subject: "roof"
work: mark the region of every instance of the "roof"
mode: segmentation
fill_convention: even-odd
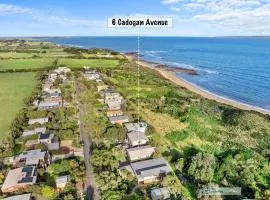
[[[142,145],[144,146],[140,146],[126,149],[128,155],[131,161],[145,159],[150,157],[155,151],[155,149],[150,145]]]
[[[34,129],[35,133],[45,133],[46,131],[46,127],[39,127]]]
[[[129,120],[129,117],[126,115],[118,115],[120,116],[115,116],[109,117],[109,119],[111,122],[115,122],[125,120]]]
[[[48,150],[59,150],[60,146],[59,142],[55,142],[53,143],[49,143],[47,144]]]
[[[2,186],[2,190],[7,190],[12,187],[22,184],[23,185],[28,184],[32,184],[36,183],[36,177],[37,179],[36,172],[36,167],[32,166],[26,166],[28,167],[23,167],[14,169],[9,171],[4,182]]]
[[[127,132],[127,136],[130,142],[132,143],[136,141],[143,140],[147,140],[148,142],[148,138],[145,134],[145,133],[137,131],[133,131],[128,133]]]
[[[160,188],[152,189],[151,192],[151,197],[155,199],[157,198],[160,199],[160,198],[165,199],[169,199],[170,197],[170,193],[168,189],[169,188],[167,188],[163,187],[165,188]]]
[[[54,136],[54,134],[46,133],[44,134],[40,134],[39,136],[39,140],[48,139],[52,139]]]
[[[107,102],[109,108],[114,107],[120,107],[121,106],[121,102],[117,101],[111,101]]]
[[[147,126],[148,126],[147,123],[143,122],[138,122],[140,123],[126,123],[125,126],[128,132],[135,131],[146,132]]]
[[[56,101],[58,102],[50,101],[43,101],[39,103],[38,107],[53,107],[60,106],[60,102]]]
[[[40,123],[41,124],[47,123],[49,120],[49,118],[47,117],[43,118],[39,118],[31,119],[30,118],[28,124]]]
[[[36,134],[41,133],[45,133],[46,131],[46,127],[39,127],[37,128],[36,128],[32,130],[27,130],[23,131],[22,137],[23,135],[23,137]]]
[[[159,176],[160,173],[168,173],[172,171],[172,169],[164,158],[155,158],[157,159],[142,160],[144,161],[135,162],[130,164],[134,172],[134,173],[137,177],[138,178],[142,178],[150,176]]]
[[[23,137],[36,134],[34,130],[27,130],[23,131],[22,135]]]
[[[29,194],[24,194],[20,195],[12,196],[2,199],[4,200],[30,200],[32,195],[31,193],[27,193]]]
[[[56,177],[56,184],[64,184],[68,182],[70,178],[71,177],[67,175],[65,176],[60,176]]]
[[[39,161],[39,160],[44,158],[46,154],[46,152],[41,150],[42,149],[39,149],[35,150],[31,150],[23,152],[16,157],[15,159],[15,163],[19,162],[23,160],[25,161],[25,165],[38,165]]]

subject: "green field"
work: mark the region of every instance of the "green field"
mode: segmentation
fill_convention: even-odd
[[[54,59],[50,58],[40,58],[34,59],[28,58],[30,59],[15,59],[1,60],[0,63],[0,70],[7,69],[25,69],[36,68],[40,68],[44,67],[51,66]]]
[[[1,101],[0,108],[0,138],[2,138],[7,135],[10,124],[23,105],[23,99],[31,94],[33,88],[35,83],[35,73],[29,72],[25,73],[6,73],[0,74],[0,103]]]
[[[70,59],[66,58],[68,59],[59,59],[58,64],[59,65],[65,65],[69,67],[74,68],[82,67],[86,66],[100,68],[98,67],[107,68],[113,68],[119,65],[119,60],[101,59]]]

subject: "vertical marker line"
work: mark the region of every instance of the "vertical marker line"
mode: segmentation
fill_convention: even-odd
[[[139,125],[140,121],[140,115],[139,117],[140,111],[140,98],[139,100],[140,96],[140,63],[139,65],[140,57],[139,59],[140,55],[140,35],[139,30],[138,28],[137,37],[137,116],[138,114],[137,119],[138,135],[139,147],[140,145],[140,134],[139,129],[140,129]]]
[[[137,102],[138,122],[138,124],[140,120],[139,117],[140,110],[139,106],[140,100],[139,101],[140,95],[140,90],[139,92],[140,88],[140,67],[139,63],[140,59],[139,56],[140,58],[140,36],[139,31],[138,29],[137,40],[137,91],[138,89],[137,94],[137,99],[138,97]]]

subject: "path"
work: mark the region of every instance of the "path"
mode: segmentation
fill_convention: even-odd
[[[94,179],[93,168],[90,162],[91,148],[91,141],[90,134],[85,131],[84,120],[86,115],[87,115],[85,107],[85,105],[80,103],[79,99],[79,95],[81,91],[79,85],[76,80],[75,86],[76,84],[76,99],[78,104],[79,112],[79,124],[81,139],[83,142],[83,148],[84,158],[86,169],[86,177],[85,188],[87,188],[87,199],[92,200],[99,200],[100,198],[99,192],[98,189],[95,184]]]

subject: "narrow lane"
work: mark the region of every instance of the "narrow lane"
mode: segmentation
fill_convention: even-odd
[[[75,79],[76,95],[76,100],[78,104],[79,112],[79,121],[80,135],[83,142],[83,148],[84,158],[86,169],[86,180],[85,184],[87,199],[92,200],[99,200],[100,198],[99,192],[98,189],[95,184],[94,179],[93,168],[90,162],[91,148],[91,141],[90,134],[85,131],[84,120],[86,115],[88,114],[84,111],[86,111],[85,106],[83,103],[82,105],[79,98],[80,92],[81,92],[80,87],[76,80]]]

